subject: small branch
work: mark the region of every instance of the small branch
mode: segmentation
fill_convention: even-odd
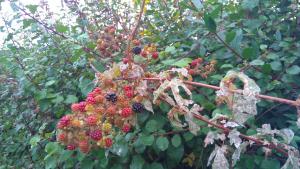
[[[143,0],[142,3],[138,18],[136,22],[136,24],[132,32],[131,31],[131,35],[128,38],[128,40],[126,50],[126,55],[131,56],[129,55],[130,51],[130,47],[131,39],[132,41],[135,37],[141,21],[142,16],[144,11],[145,3],[146,0]],[[128,59],[131,60],[132,60],[132,58]]]
[[[283,98],[279,98],[266,95],[257,94],[256,97],[262,99],[269,100],[282,103],[287,104],[298,107],[300,106],[300,103],[296,101],[292,100],[285,99]],[[186,81],[182,81],[186,84],[188,84],[190,85],[202,87],[209,88],[215,90],[220,90],[221,88],[217,86],[210,85],[198,82]],[[144,80],[160,81],[164,79],[156,78],[144,78]],[[242,90],[230,90],[230,92],[241,94],[242,94]]]
[[[218,40],[222,42],[225,47],[226,47],[240,59],[243,60],[243,57],[234,49],[221,38],[217,33],[213,33],[217,38]]]

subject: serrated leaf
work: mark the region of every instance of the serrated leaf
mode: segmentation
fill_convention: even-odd
[[[215,34],[216,30],[216,24],[213,18],[210,16],[206,14],[203,19],[204,19],[205,25],[208,29],[210,32],[214,32]]]
[[[172,64],[173,66],[177,66],[182,68],[188,66],[190,62],[191,64],[192,60],[191,58],[184,58]]]
[[[156,141],[156,144],[158,148],[162,151],[164,151],[168,148],[169,144],[169,142],[167,138],[163,137],[159,137]]]
[[[300,73],[300,67],[296,65],[294,65],[292,66],[286,70],[287,73],[291,75],[296,75]]]
[[[179,147],[181,144],[181,139],[180,135],[177,134],[173,136],[171,140],[173,146],[175,147]]]

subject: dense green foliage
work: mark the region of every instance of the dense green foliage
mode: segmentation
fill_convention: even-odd
[[[101,53],[95,50],[97,32],[111,24],[118,24],[115,20],[124,21],[126,27],[134,24],[134,16],[139,10],[140,2],[135,2],[136,7],[131,7],[118,1],[106,2],[91,1],[80,6],[70,3],[66,4],[69,12],[52,22],[46,10],[36,5],[23,6],[17,1],[11,1],[10,5],[14,11],[14,16],[2,19],[4,25],[0,25],[0,29],[6,36],[0,50],[0,164],[0,168],[129,168],[133,169],[146,168],[207,168],[207,159],[214,146],[204,147],[204,138],[210,129],[206,124],[199,122],[202,127],[197,137],[187,131],[169,135],[163,134],[177,129],[168,122],[167,113],[171,107],[164,103],[154,108],[155,114],[146,112],[138,116],[139,123],[134,132],[116,137],[115,144],[108,156],[105,151],[100,149],[87,155],[77,152],[66,151],[56,140],[56,124],[59,118],[71,112],[70,104],[84,99],[93,88],[94,73],[89,63],[93,63],[100,72],[111,64],[111,59],[100,57]],[[241,0],[236,3],[229,1],[208,0],[204,2],[197,0],[164,1],[158,0],[147,4],[138,35],[144,44],[155,43],[160,52],[159,59],[149,64],[149,70],[158,72],[175,66],[184,67],[195,58],[202,57],[205,61],[217,60],[216,71],[206,79],[197,77],[193,80],[219,86],[220,81],[229,69],[242,70],[259,85],[263,94],[295,100],[300,92],[300,33],[300,19],[298,1],[290,0]],[[244,133],[250,135],[256,133],[255,129],[266,123],[277,129],[290,128],[296,133],[291,144],[297,148],[300,143],[300,129],[296,126],[297,116],[296,109],[288,105],[261,100],[258,104],[258,115],[248,121]],[[253,146],[250,150],[244,153],[235,168],[248,169],[258,168],[267,169],[279,169],[286,159],[275,153],[265,158],[261,147]],[[228,110],[225,106],[217,107],[215,103],[215,92],[209,89],[197,88],[194,92],[194,100],[205,108],[203,113],[208,117],[214,117],[215,113],[228,114]],[[113,61],[121,61],[123,53],[116,53]],[[124,30],[119,23],[118,31]],[[69,18],[75,21],[68,25]],[[137,62],[142,61],[136,57]]]

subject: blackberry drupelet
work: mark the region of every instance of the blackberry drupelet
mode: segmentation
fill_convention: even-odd
[[[107,101],[109,101],[113,102],[113,103],[117,101],[117,95],[114,93],[108,93],[105,97]]]
[[[141,47],[137,47],[139,46],[135,47],[132,49],[132,52],[137,55],[141,53],[142,50]]]
[[[143,104],[136,102],[132,104],[132,110],[135,112],[140,112],[145,109],[144,108]]]

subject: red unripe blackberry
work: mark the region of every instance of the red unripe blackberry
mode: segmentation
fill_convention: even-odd
[[[96,101],[94,97],[87,97],[86,102],[89,104],[96,104]]]
[[[191,69],[187,72],[191,75],[194,75],[195,74],[195,70]]]
[[[75,150],[76,148],[77,147],[73,144],[69,144],[68,146],[67,144],[67,149],[71,151]]]
[[[57,136],[57,140],[60,142],[62,142],[66,140],[66,135],[63,133],[62,133]]]
[[[122,128],[122,130],[124,133],[128,133],[130,131],[131,127],[129,124],[124,124]]]
[[[148,54],[146,50],[145,52],[144,49],[141,53],[141,56],[146,58]]]
[[[79,148],[81,152],[86,153],[90,152],[89,151],[89,144],[88,140],[82,140],[84,141],[80,141],[78,145]]]
[[[191,66],[194,67],[198,65],[198,61],[196,59],[194,60],[190,63]]]
[[[123,108],[121,112],[121,116],[124,118],[126,118],[132,115],[132,109],[129,107],[125,108]]]
[[[107,111],[108,114],[112,116],[116,114],[117,109],[116,106],[111,106],[109,107],[108,107],[106,111]]]
[[[103,103],[104,99],[104,96],[100,95],[98,95],[95,97],[95,101],[98,103]]]
[[[57,128],[61,129],[68,126],[70,124],[71,120],[71,116],[67,115],[66,115],[62,117],[58,123]]]
[[[159,57],[159,53],[157,52],[153,52],[152,54],[152,58],[155,59],[157,59]]]
[[[125,92],[126,97],[131,98],[134,96],[134,91],[130,90],[126,91]]]
[[[96,116],[95,115],[91,115],[89,116],[85,119],[86,123],[90,126],[92,126],[96,125],[98,120]]]
[[[101,94],[102,92],[101,88],[97,87],[93,90],[93,93],[97,94]]]
[[[85,112],[86,102],[80,102],[79,104],[80,110],[81,112]]]
[[[127,58],[123,58],[122,61],[125,65],[126,64],[129,62],[129,59]]]
[[[88,97],[95,97],[96,95],[96,93],[92,91],[93,92],[88,93],[87,96]]]
[[[91,138],[92,139],[96,141],[99,141],[102,137],[102,131],[98,129],[95,130],[90,132],[89,134]]]
[[[112,146],[113,142],[111,138],[105,138],[104,142],[105,140],[105,147],[109,148],[110,147]]]
[[[124,91],[128,91],[132,90],[132,87],[128,85],[125,85],[123,88]]]
[[[75,103],[71,105],[71,108],[73,112],[77,112],[80,111],[80,104],[76,103]]]

